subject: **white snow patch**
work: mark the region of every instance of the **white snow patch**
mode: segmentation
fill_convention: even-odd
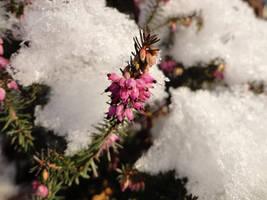
[[[267,113],[267,95],[261,95],[257,96],[245,88],[232,88],[231,91],[222,91],[211,93],[207,91],[202,91],[192,92],[185,88],[172,91],[172,110],[168,117],[158,120],[153,130],[153,145],[145,155],[137,161],[136,165],[138,169],[154,174],[162,171],[166,171],[175,169],[179,177],[188,177],[189,181],[187,187],[190,193],[199,196],[200,200],[260,200],[267,199],[267,147],[266,123]]]

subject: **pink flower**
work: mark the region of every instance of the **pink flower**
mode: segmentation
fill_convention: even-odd
[[[0,44],[3,44],[3,40],[4,39],[0,38]]]
[[[175,66],[175,62],[172,60],[167,60],[169,61],[165,61],[161,63],[161,70],[162,70],[168,73],[172,73]]]
[[[130,89],[132,89],[136,87],[136,81],[132,78],[128,79],[126,81],[126,87]]]
[[[0,55],[3,55],[4,54],[4,50],[2,45],[0,43]]]
[[[110,117],[114,116],[116,112],[116,106],[110,106],[108,114],[109,118]]]
[[[137,110],[139,110],[143,109],[143,103],[141,102],[132,102],[133,107]]]
[[[4,68],[8,65],[9,61],[6,59],[0,56],[0,65],[3,69]]]
[[[125,102],[129,97],[129,93],[127,89],[124,88],[120,90],[120,98],[123,99],[121,100]]]
[[[175,32],[177,31],[177,27],[176,23],[172,23],[171,26],[172,31]]]
[[[133,120],[134,116],[133,118],[133,113],[131,109],[131,107],[130,109],[129,107],[125,109],[125,115],[128,119],[129,120]]]
[[[139,90],[136,88],[135,88],[132,90],[131,91],[130,97],[134,100],[138,98],[139,94]]]
[[[41,184],[39,185],[38,186],[35,192],[36,196],[38,196],[47,197],[48,195],[48,190],[46,186]]]
[[[11,82],[7,84],[8,88],[11,88],[16,90],[17,88],[18,90],[18,86],[16,82],[15,81],[11,81]]]
[[[120,122],[121,121],[123,120],[123,116],[124,112],[123,111],[124,107],[123,104],[119,104],[121,105],[117,106],[116,110],[116,114]]]
[[[118,141],[120,139],[119,136],[116,135],[116,134],[112,134],[107,138],[106,139],[101,147],[99,151],[99,154],[102,154],[104,151],[105,150],[109,149],[110,147],[114,147],[114,146],[117,140]]]
[[[0,101],[3,101],[5,99],[6,93],[4,89],[2,88],[0,88]]]
[[[223,77],[224,77],[222,72],[216,71],[213,73],[213,76],[216,78],[223,79]]]
[[[119,75],[115,73],[110,73],[112,74],[108,74],[108,79],[112,81],[113,82],[119,82],[122,77]]]
[[[155,79],[152,77],[147,73],[143,73],[140,77],[140,79],[146,82],[147,83],[155,83]]]
[[[48,190],[46,186],[39,183],[38,181],[34,180],[33,182],[32,180],[32,184],[34,191],[35,189],[35,195],[39,197],[39,196],[46,197],[48,196]]]

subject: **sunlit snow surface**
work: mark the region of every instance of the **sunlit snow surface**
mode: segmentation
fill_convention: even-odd
[[[198,195],[201,200],[218,200],[222,199],[231,200],[260,200],[267,199],[267,136],[266,132],[267,128],[267,95],[262,95],[256,96],[246,88],[233,88],[230,90],[215,92],[202,91],[192,92],[185,88],[172,91],[173,97],[172,111],[167,117],[159,120],[153,130],[153,145],[149,150],[136,164],[140,170],[142,170],[153,173],[175,169],[179,177],[188,177],[189,181],[187,187],[194,195]]]
[[[12,76],[24,85],[29,85],[34,82],[42,83],[51,87],[50,102],[43,108],[38,107],[36,110],[36,124],[43,126],[49,129],[54,130],[57,135],[66,136],[68,143],[68,148],[66,153],[71,154],[76,152],[86,147],[91,141],[90,134],[94,130],[93,126],[102,121],[108,109],[107,101],[109,100],[107,94],[102,94],[109,84],[106,74],[113,72],[120,73],[119,69],[124,67],[134,49],[133,37],[139,35],[138,28],[134,21],[127,16],[114,9],[105,7],[105,0],[85,0],[61,1],[35,0],[33,5],[27,7],[22,25],[23,35],[25,41],[30,41],[30,46],[22,48],[17,55],[13,56],[11,63],[17,72]],[[163,74],[154,67],[152,75],[156,74],[156,78],[162,85],[158,84],[153,92],[155,97],[163,98],[164,94],[163,79]]]

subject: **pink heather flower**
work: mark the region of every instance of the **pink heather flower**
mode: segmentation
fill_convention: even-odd
[[[140,110],[144,108],[143,105],[143,103],[141,102],[132,102],[132,106],[137,110]]]
[[[216,71],[213,73],[213,76],[216,78],[223,79],[223,77],[224,77],[222,72]]]
[[[3,40],[4,39],[0,38],[0,44],[3,44]]]
[[[0,55],[3,55],[4,54],[4,50],[2,45],[0,43]]]
[[[137,88],[133,88],[135,89],[131,90],[131,92],[130,96],[132,100],[134,100],[138,98],[139,96],[139,90]]]
[[[116,112],[116,106],[110,106],[108,114],[109,118],[110,117],[114,116]]]
[[[121,100],[125,102],[129,97],[129,93],[127,89],[124,88],[120,90],[120,98],[123,99]]]
[[[165,61],[161,63],[161,70],[162,70],[166,72],[171,73],[173,70],[175,66],[175,62],[172,60],[167,60],[169,61]]]
[[[172,31],[175,32],[177,31],[177,27],[176,23],[172,23],[171,26]]]
[[[37,189],[35,191],[36,196],[38,196],[47,197],[48,195],[48,190],[46,186],[41,184],[39,185],[38,185]]]
[[[117,142],[115,141],[119,140],[119,136],[118,136],[115,134],[111,134],[108,139],[108,140],[112,142]]]
[[[120,122],[121,121],[123,120],[123,116],[124,112],[123,111],[124,107],[123,104],[119,104],[121,105],[117,106],[116,110],[116,114]]]
[[[8,60],[0,56],[0,66],[3,68],[5,68],[9,62]]]
[[[140,77],[141,80],[145,81],[145,83],[154,83],[155,81],[155,79],[151,77],[148,73],[143,73]]]
[[[39,181],[33,180],[35,181],[31,181],[33,182],[31,183],[33,187],[33,189],[36,189],[39,183],[37,182]]]
[[[6,93],[4,89],[2,88],[0,88],[0,101],[3,101],[5,99]]]
[[[109,149],[110,147],[114,147],[116,141],[118,141],[120,139],[119,136],[116,135],[116,134],[112,134],[107,138],[106,139],[101,147],[99,151],[99,152],[101,155],[104,151],[105,150]]]
[[[108,74],[108,79],[112,81],[113,82],[119,82],[122,77],[119,75],[115,73],[110,73],[112,74]]]
[[[136,81],[132,78],[130,78],[126,80],[126,87],[130,89],[137,87],[136,86]]]
[[[125,115],[128,119],[129,120],[133,120],[134,116],[133,118],[133,113],[131,109],[131,107],[130,109],[129,107],[125,109]]]
[[[15,81],[11,81],[11,82],[7,84],[8,88],[11,88],[17,90],[18,88],[18,86],[16,82]]]

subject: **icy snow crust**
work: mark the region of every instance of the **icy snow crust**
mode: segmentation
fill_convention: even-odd
[[[44,108],[38,107],[36,110],[36,124],[40,125],[53,130],[59,135],[67,137],[68,145],[67,154],[72,154],[86,147],[91,141],[90,134],[94,130],[93,126],[102,121],[104,117],[104,113],[108,111],[108,98],[107,94],[102,94],[109,84],[106,74],[113,72],[120,73],[119,68],[123,68],[129,59],[131,51],[133,51],[133,37],[138,35],[138,28],[136,24],[126,16],[113,9],[105,7],[105,0],[74,0],[69,3],[62,1],[35,0],[33,5],[27,7],[22,25],[23,33],[25,41],[30,41],[30,47],[23,47],[18,54],[13,57],[11,61],[12,66],[16,69],[17,73],[12,75],[24,85],[29,85],[35,82],[46,84],[51,87],[50,101]],[[158,84],[156,89],[152,91],[155,97],[161,97],[164,93],[163,85]],[[152,75],[158,80],[163,83],[163,74],[154,67]]]
[[[175,36],[174,45],[167,54],[173,56],[175,60],[184,63],[187,68],[199,62],[207,63],[218,57],[223,58],[226,63],[226,67],[225,78],[227,83],[232,84],[237,84],[255,80],[267,80],[267,22],[255,17],[253,10],[249,7],[247,3],[240,0],[170,0],[163,8],[161,13],[162,17],[157,21],[157,25],[161,24],[171,17],[191,14],[195,11],[201,11],[204,22],[204,27],[198,32],[195,23],[188,28],[178,26]],[[169,26],[165,26],[158,30],[162,39],[167,35],[170,30]],[[148,16],[147,13],[141,11],[140,24],[144,24]],[[145,11],[146,6],[142,5],[143,11]]]
[[[158,121],[153,129],[154,144],[149,150],[135,165],[140,169],[154,174],[160,171],[166,171],[175,169],[179,177],[188,177],[189,181],[187,187],[194,195],[198,195],[201,200],[260,200],[267,199],[267,137],[266,132],[267,126],[266,122],[267,116],[267,99],[266,95],[262,95],[256,96],[245,88],[234,88],[229,91],[223,91],[211,93],[207,91],[192,92],[185,88],[172,91],[172,110],[169,116]]]

